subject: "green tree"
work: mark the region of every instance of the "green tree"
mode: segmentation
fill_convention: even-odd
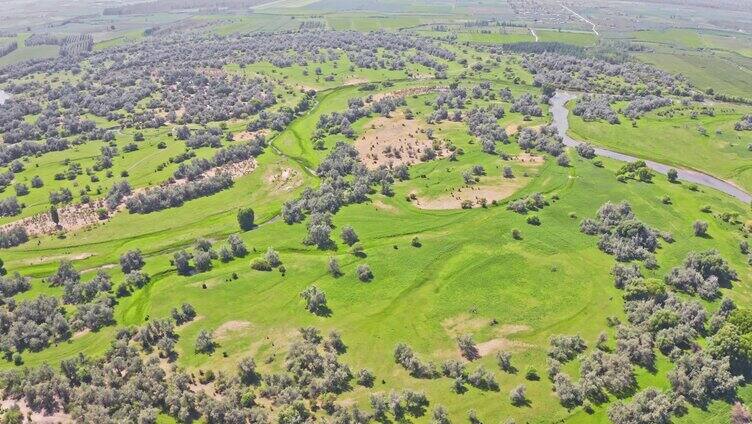
[[[254,226],[254,222],[255,216],[254,211],[250,208],[243,208],[238,211],[237,219],[240,227],[242,231],[247,231],[251,230]]]

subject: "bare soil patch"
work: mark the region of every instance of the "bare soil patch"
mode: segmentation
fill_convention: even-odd
[[[213,334],[215,338],[219,340],[227,338],[231,333],[238,332],[246,329],[251,326],[250,322],[246,321],[227,321],[214,330]]]
[[[545,157],[541,156],[532,155],[528,153],[522,153],[514,158],[523,165],[536,166],[543,164],[545,161]]]
[[[268,129],[261,129],[261,130],[249,132],[250,131],[244,131],[237,133],[233,135],[234,139],[240,141],[248,141],[253,139],[257,136],[264,136],[268,135],[269,131]]]
[[[303,182],[299,172],[291,168],[283,168],[276,172],[266,175],[266,180],[275,190],[290,191],[300,186]]]
[[[471,315],[467,313],[464,313],[453,317],[445,319],[441,324],[445,331],[451,336],[456,337],[460,335],[474,332],[490,324],[490,319]]]
[[[344,84],[345,85],[356,85],[364,83],[366,83],[370,80],[363,78],[356,77],[353,77],[345,79]]]
[[[472,202],[473,207],[481,205],[484,199],[489,204],[493,201],[502,200],[510,196],[525,185],[525,181],[519,178],[505,179],[499,177],[496,181],[496,184],[479,184],[472,186],[467,186],[456,189],[443,196],[432,198],[425,198],[419,197],[413,202],[418,208],[432,210],[461,209],[464,202],[468,201]]]
[[[46,234],[53,234],[60,230],[71,231],[92,228],[105,221],[99,218],[98,210],[104,207],[104,203],[102,200],[94,201],[89,204],[80,204],[63,206],[58,208],[59,221],[59,225],[52,220],[50,213],[47,212],[24,218],[14,222],[6,224],[0,227],[4,229],[19,225],[24,226],[30,237]]]
[[[409,165],[421,162],[425,159],[424,154],[428,148],[433,148],[434,143],[425,133],[425,129],[418,120],[406,119],[401,111],[390,117],[377,117],[372,121],[370,126],[360,138],[356,141],[355,146],[364,164],[371,169],[375,169],[382,165],[393,166],[403,164]],[[442,148],[434,148],[437,158],[444,157],[449,154],[447,150]]]
[[[372,204],[376,209],[393,213],[397,212],[397,208],[395,206],[387,204],[380,200],[375,200]]]
[[[53,262],[66,259],[71,261],[87,259],[96,255],[92,253],[85,252],[81,253],[65,255],[40,256],[26,260],[25,263],[28,265],[36,265]]]
[[[526,325],[502,325],[497,331],[499,337],[477,344],[478,353],[481,357],[502,350],[515,350],[524,349],[532,346],[523,342],[507,339],[508,336],[525,331],[530,330],[530,327]]]

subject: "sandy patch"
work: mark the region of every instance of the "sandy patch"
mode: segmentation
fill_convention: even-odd
[[[501,325],[497,331],[499,337],[477,344],[478,353],[481,357],[502,350],[517,350],[531,347],[531,345],[523,342],[508,339],[507,337],[514,334],[530,330],[531,328],[526,325],[516,325]]]
[[[366,83],[370,80],[363,78],[356,77],[353,77],[345,79],[344,84],[345,85],[356,85],[364,83]]]
[[[246,321],[227,321],[214,330],[213,334],[215,338],[219,340],[227,338],[233,333],[245,330],[251,326],[250,322]]]
[[[72,335],[72,339],[77,339],[82,337],[90,333],[91,331],[91,330],[87,328],[76,332]]]
[[[253,139],[257,136],[261,136],[264,137],[269,134],[269,129],[261,129],[261,130],[249,132],[250,131],[245,131],[239,132],[233,135],[235,141],[248,141]]]
[[[89,268],[82,269],[80,272],[83,274],[88,273],[94,271],[110,269],[114,268],[119,265],[115,264],[106,264],[100,266]]]
[[[496,338],[476,344],[479,356],[483,356],[503,350],[516,350],[528,348],[531,345],[507,338],[511,335],[530,330],[530,326],[517,324],[494,325]],[[473,334],[486,327],[491,326],[491,318],[475,316],[465,313],[444,320],[441,324],[445,331],[450,337],[455,338],[464,334]],[[457,351],[446,352],[441,356],[450,357],[454,357],[461,354]]]
[[[396,112],[390,118],[379,116],[373,120],[363,135],[356,141],[355,146],[359,153],[361,159],[368,168],[375,169],[382,165],[393,166],[401,164],[411,165],[422,161],[421,158],[427,148],[433,147],[433,141],[428,138],[421,123],[415,119],[407,120],[402,112]],[[434,149],[438,158],[448,156],[448,151],[444,149]]]
[[[472,186],[465,186],[452,191],[445,195],[435,198],[429,198],[417,197],[413,203],[419,208],[433,210],[461,209],[463,202],[469,200],[476,207],[480,206],[484,199],[489,204],[494,200],[498,201],[509,197],[526,184],[525,181],[520,178],[505,179],[496,177],[497,184],[479,184]]]
[[[543,164],[546,159],[542,156],[538,156],[527,153],[522,153],[514,158],[523,165],[536,166]]]
[[[380,200],[376,200],[372,203],[375,208],[375,209],[389,212],[393,213],[397,212],[397,208],[395,206],[387,204]]]
[[[73,261],[87,259],[96,255],[92,253],[77,253],[79,254],[65,255],[41,256],[23,261],[28,265],[37,265],[51,262],[55,262],[61,260],[68,260]]]
[[[266,175],[266,180],[275,190],[282,191],[290,191],[300,186],[303,182],[299,172],[291,168],[283,168],[277,172]]]
[[[483,317],[474,316],[467,313],[465,313],[443,320],[441,324],[445,331],[451,336],[456,337],[460,335],[474,332],[486,326],[490,325],[491,320]]]
[[[24,218],[18,221],[6,224],[0,227],[6,229],[18,225],[25,227],[29,236],[32,237],[47,234],[53,234],[60,230],[71,231],[92,228],[102,223],[104,220],[99,219],[98,210],[104,207],[104,200],[93,201],[89,204],[77,204],[58,207],[59,225],[54,224],[49,213],[47,212]]]
[[[212,168],[203,173],[205,177],[209,177],[218,175],[222,173],[228,174],[232,179],[236,179],[242,176],[249,174],[255,170],[257,163],[254,158],[250,158],[240,162],[225,164],[221,166]]]
[[[520,127],[519,125],[515,124],[509,124],[505,129],[505,131],[509,137],[515,134],[519,131]]]

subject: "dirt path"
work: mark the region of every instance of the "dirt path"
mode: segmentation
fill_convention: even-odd
[[[584,22],[592,26],[591,32],[592,31],[596,36],[600,36],[597,30],[596,29],[596,24],[595,24],[586,18],[574,11],[568,7],[561,3],[559,3],[562,8],[563,8]],[[537,42],[537,38],[536,36],[536,40]]]

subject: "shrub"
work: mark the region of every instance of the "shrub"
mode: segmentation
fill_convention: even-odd
[[[360,280],[364,282],[368,282],[372,280],[373,278],[373,274],[370,268],[367,264],[362,264],[357,267],[356,272],[357,275]]]
[[[238,211],[237,218],[238,222],[241,230],[246,231],[253,229],[255,216],[253,209],[249,208],[242,208]]]

